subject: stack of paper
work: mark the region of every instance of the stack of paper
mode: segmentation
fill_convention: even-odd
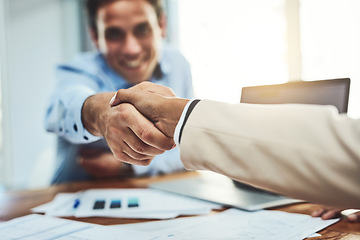
[[[110,227],[125,230],[134,230],[152,235],[156,240],[165,239],[205,239],[209,240],[216,239],[225,239],[230,240],[247,239],[260,240],[303,239],[307,237],[312,236],[317,232],[338,221],[340,219],[323,220],[320,218],[315,218],[308,215],[288,213],[284,212],[263,210],[254,212],[250,212],[234,209],[230,209],[221,213],[208,216],[200,217],[182,218],[171,220],[142,223],[117,225]]]
[[[119,229],[109,228],[105,226],[74,221],[40,215],[34,214],[12,220],[11,221],[0,223],[0,239],[3,240],[26,239],[46,240],[50,239],[83,240],[95,240],[104,239],[108,240],[127,239],[127,240],[150,239],[148,233],[144,233],[134,230]]]
[[[161,191],[152,189],[94,189],[75,193],[62,193],[57,195],[52,202],[33,208],[33,212],[41,212],[47,215],[64,217],[64,216],[87,217],[97,216],[106,217],[137,218],[165,219],[172,218],[182,215],[196,215],[207,214],[213,209],[217,209],[222,207],[221,205]]]
[[[147,223],[128,224],[115,226],[103,226],[34,214],[9,221],[0,224],[0,240],[25,239],[35,239],[40,240],[44,239],[90,240],[105,239],[109,240],[122,239],[133,240],[131,239],[148,240],[177,239],[197,240],[202,239],[213,240],[218,239],[239,240],[237,239],[270,240],[290,240],[302,239],[338,221],[338,219],[332,220],[324,220],[306,215],[272,211],[245,212],[240,210],[231,209],[222,213],[201,217],[190,217],[172,220],[151,222]]]

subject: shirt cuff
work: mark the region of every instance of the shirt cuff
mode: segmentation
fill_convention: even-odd
[[[93,135],[89,132],[88,131],[83,125],[81,117],[81,112],[83,105],[85,101],[90,95],[83,99],[82,99],[78,102],[79,106],[78,106],[74,109],[77,109],[76,113],[74,114],[75,116],[75,120],[74,124],[76,124],[78,128],[78,130],[77,135],[79,139],[83,138],[83,143],[87,143],[96,141],[100,139],[101,139],[101,137]]]
[[[177,146],[181,145],[180,144],[181,137],[183,128],[190,114],[195,106],[200,100],[198,99],[193,99],[189,101],[184,108],[181,116],[175,129],[174,136],[174,141]]]
[[[58,133],[62,136],[69,141],[73,143],[80,144],[90,143],[98,140],[102,138],[102,137],[92,135],[87,129],[83,126],[81,118],[81,112],[83,104],[88,97],[94,94],[93,92],[89,91],[79,91],[77,95],[71,100],[71,106],[64,107],[59,115],[60,119],[60,125],[64,126],[59,128],[64,129]]]

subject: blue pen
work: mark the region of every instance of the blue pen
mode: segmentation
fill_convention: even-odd
[[[73,207],[75,210],[80,204],[80,199],[75,199]]]

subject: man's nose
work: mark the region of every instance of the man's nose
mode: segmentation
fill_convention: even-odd
[[[139,41],[134,35],[130,34],[128,34],[125,39],[124,44],[123,50],[124,54],[133,55],[140,53],[141,49],[141,45]]]

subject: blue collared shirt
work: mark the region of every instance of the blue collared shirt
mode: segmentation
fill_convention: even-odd
[[[85,180],[90,178],[82,168],[76,163],[79,148],[83,147],[108,148],[104,139],[93,135],[83,127],[81,119],[81,109],[84,102],[88,97],[97,93],[106,92],[113,92],[119,89],[128,88],[133,86],[111,69],[107,64],[100,52],[82,53],[70,63],[59,65],[56,69],[56,83],[55,90],[51,96],[50,103],[47,109],[45,121],[47,131],[56,133],[59,137],[57,147],[57,156],[58,168],[52,183],[56,183],[79,180]],[[176,50],[163,45],[162,52],[157,71],[149,81],[169,87],[173,90],[178,97],[187,98],[192,98],[193,94],[192,79],[189,65],[185,58]],[[183,167],[179,155],[178,149],[173,149],[155,158],[148,167],[134,166],[134,169],[137,174],[147,174],[166,173],[182,169]]]

